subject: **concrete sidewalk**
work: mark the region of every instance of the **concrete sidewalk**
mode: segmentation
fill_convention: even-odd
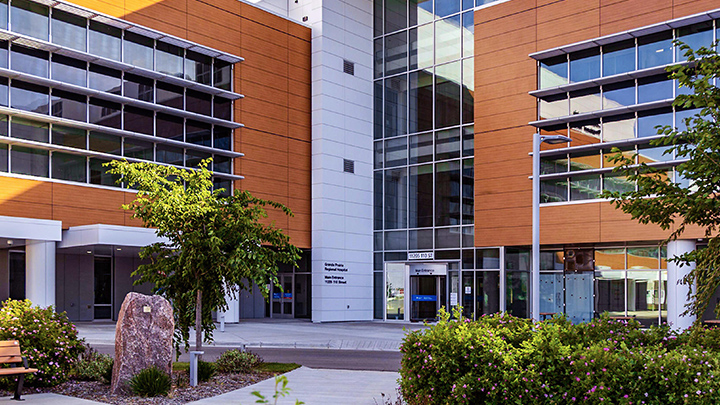
[[[398,373],[390,372],[334,370],[324,370],[302,367],[286,374],[290,391],[289,395],[277,401],[280,405],[294,404],[296,399],[301,401],[308,405],[383,405],[382,393],[387,398],[396,399],[396,392]],[[254,404],[258,398],[252,395],[252,391],[258,391],[271,401],[275,388],[275,382],[273,378],[241,389],[191,403],[195,405],[232,404],[245,405]]]
[[[406,332],[426,327],[421,324],[404,324],[384,322],[313,323],[308,320],[279,320],[259,319],[257,320],[241,320],[240,324],[225,324],[225,332],[221,332],[218,327],[213,335],[216,342],[206,346],[225,347],[238,347],[243,345],[247,347],[294,348],[319,349],[319,348],[357,350],[398,351]],[[84,337],[89,344],[114,345],[115,322],[78,322],[76,325],[81,337]]]

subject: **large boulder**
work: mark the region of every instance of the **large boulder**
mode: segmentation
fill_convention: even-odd
[[[170,374],[172,369],[174,321],[172,307],[166,299],[160,296],[151,296],[130,292],[125,298],[121,307],[116,326],[115,343],[115,357],[111,385],[111,394],[115,394],[126,390],[128,381],[143,369],[154,366]]]

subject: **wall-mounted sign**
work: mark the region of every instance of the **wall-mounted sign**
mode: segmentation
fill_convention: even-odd
[[[412,295],[410,299],[414,302],[436,302],[437,300],[437,296],[435,295]]]
[[[409,276],[432,276],[447,275],[447,263],[413,263],[408,265],[409,267]]]
[[[450,293],[450,304],[451,306],[455,306],[458,305],[458,294],[456,293]]]
[[[430,251],[432,252],[409,252],[408,255],[408,260],[434,260],[434,252]]]

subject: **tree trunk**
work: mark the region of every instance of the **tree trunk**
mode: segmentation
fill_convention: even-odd
[[[197,292],[196,306],[195,311],[196,311],[195,318],[195,332],[196,336],[195,351],[202,351],[202,292],[199,288]]]

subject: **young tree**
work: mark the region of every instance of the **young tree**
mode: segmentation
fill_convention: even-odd
[[[692,94],[677,96],[673,104],[678,109],[701,109],[693,117],[684,119],[685,129],[678,129],[667,126],[658,129],[658,134],[665,136],[652,141],[650,145],[668,147],[666,154],[675,153],[676,159],[684,161],[675,167],[676,175],[680,175],[684,182],[673,182],[665,175],[667,168],[651,167],[644,163],[636,164],[634,159],[617,154],[612,159],[620,164],[614,171],[622,173],[631,182],[637,182],[638,190],[631,192],[604,192],[602,196],[611,198],[616,206],[643,224],[653,223],[665,230],[676,227],[666,241],[677,239],[690,225],[703,228],[709,246],[685,254],[674,260],[682,265],[695,261],[696,267],[681,282],[691,286],[685,313],[693,315],[699,320],[709,304],[712,296],[720,284],[720,238],[718,234],[720,223],[720,168],[720,89],[714,85],[715,79],[720,77],[720,57],[715,50],[703,47],[694,52],[688,45],[676,42],[687,58],[689,63],[673,66],[668,69],[673,79],[677,79],[680,85],[692,89]],[[720,316],[720,305],[714,310]]]
[[[144,247],[139,256],[151,262],[140,266],[132,275],[140,277],[135,283],[154,283],[154,292],[169,298],[175,313],[175,346],[179,356],[181,342],[187,351],[189,347],[189,327],[195,327],[195,350],[202,350],[203,332],[206,342],[211,342],[214,325],[211,318],[211,311],[223,311],[227,309],[225,295],[233,296],[243,289],[252,288],[253,283],[259,286],[263,294],[267,299],[267,283],[277,281],[278,262],[294,264],[300,258],[299,251],[281,230],[261,222],[267,217],[266,207],[272,208],[292,217],[291,211],[281,204],[253,197],[249,192],[237,190],[230,196],[223,196],[223,189],[212,190],[211,172],[207,168],[210,159],[201,162],[197,170],[189,170],[149,163],[130,163],[126,161],[113,161],[107,164],[109,173],[119,175],[126,186],[138,190],[135,200],[130,204],[123,205],[123,209],[133,211],[133,217],[141,219],[146,227],[155,228],[157,235],[166,240]]]

